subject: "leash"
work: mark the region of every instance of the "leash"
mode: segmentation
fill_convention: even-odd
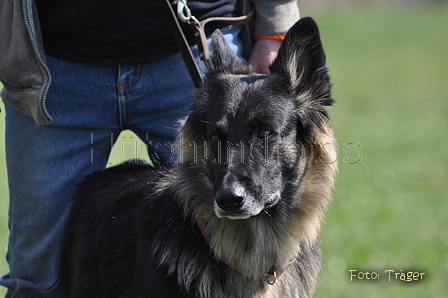
[[[198,47],[201,60],[205,61],[210,59],[210,56],[207,41],[206,43],[207,36],[206,38],[205,27],[209,22],[218,22],[227,25],[242,25],[247,23],[253,18],[254,12],[253,10],[246,15],[238,17],[211,17],[199,22],[196,18],[192,18],[193,22],[189,22],[189,24],[195,34],[196,40]]]
[[[200,86],[203,81],[201,73],[185,36],[180,26],[178,19],[188,24],[194,33],[199,52],[199,56],[202,61],[206,61],[210,59],[209,49],[207,42],[207,37],[205,31],[205,26],[211,22],[218,22],[227,25],[242,25],[251,21],[254,15],[254,9],[246,15],[235,17],[211,17],[201,21],[191,14],[191,11],[187,4],[187,0],[176,0],[172,3],[177,5],[177,13],[175,13],[170,0],[165,0],[168,10],[170,25],[184,61],[191,77],[196,88]]]
[[[166,0],[167,7],[170,17],[168,17],[175,39],[187,68],[194,84],[196,88],[199,88],[203,81],[199,68],[195,60],[188,43],[184,34],[181,28],[178,20],[171,5],[170,0]]]

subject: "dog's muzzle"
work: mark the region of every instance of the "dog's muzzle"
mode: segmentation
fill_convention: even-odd
[[[234,212],[240,209],[243,205],[245,201],[245,196],[244,192],[235,190],[236,189],[224,189],[220,188],[216,194],[216,198],[215,200],[219,208],[227,212]]]
[[[221,218],[238,219],[246,219],[252,216],[258,215],[262,210],[264,206],[259,206],[252,196],[245,192],[244,187],[228,187],[226,188],[222,187],[217,190],[215,196],[214,206],[214,210],[216,215]]]

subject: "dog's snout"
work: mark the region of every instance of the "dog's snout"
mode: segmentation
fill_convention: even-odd
[[[245,200],[244,196],[243,196],[232,190],[224,190],[220,189],[217,193],[216,195],[216,199],[215,199],[217,204],[222,210],[226,211],[233,212],[239,209],[243,206]]]

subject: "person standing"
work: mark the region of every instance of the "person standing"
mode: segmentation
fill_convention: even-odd
[[[175,43],[162,0],[65,0],[0,0],[0,80],[3,84],[1,96],[5,104],[6,118],[5,145],[10,196],[9,223],[10,233],[7,257],[10,270],[0,281],[0,285],[8,287],[7,298],[43,297],[66,297],[63,288],[59,287],[60,270],[63,251],[63,233],[73,191],[83,176],[105,168],[111,148],[119,133],[126,128],[134,131],[148,146],[148,151],[154,166],[164,168],[175,160],[171,147],[175,134],[174,125],[178,119],[185,116],[194,99],[194,87]],[[299,18],[299,10],[295,0],[252,0],[256,15],[254,23],[256,38],[249,61],[255,72],[268,73],[285,33]],[[190,0],[188,4],[193,14],[201,20],[213,16],[238,16],[242,0]],[[231,48],[239,55],[243,52],[239,26],[219,26]],[[185,32],[197,59],[197,49],[191,32],[186,28]]]

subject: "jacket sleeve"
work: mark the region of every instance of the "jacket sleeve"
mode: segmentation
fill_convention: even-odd
[[[256,15],[255,20],[255,31],[254,33],[255,37],[270,35],[287,32],[289,29],[300,17],[299,9],[297,0],[252,0],[255,10]]]
[[[46,66],[46,62],[40,30],[37,11],[33,0],[0,0],[0,81],[4,84],[1,93],[2,100],[17,110],[25,114],[34,118],[38,124],[46,124],[52,120],[44,108],[43,102],[45,94],[49,86],[51,80],[49,71]]]

